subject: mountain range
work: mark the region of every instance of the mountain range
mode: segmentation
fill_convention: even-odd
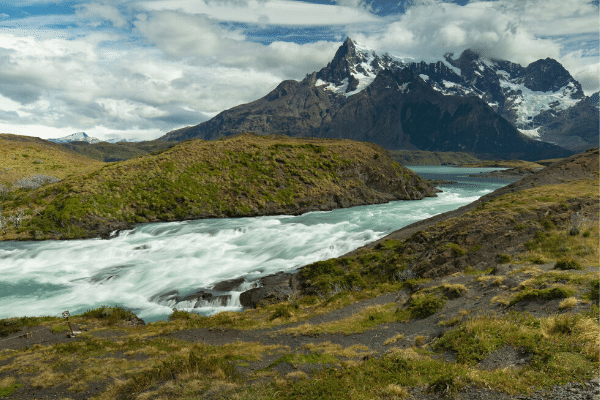
[[[92,144],[104,142],[112,143],[116,143],[127,142],[127,139],[118,138],[114,138],[110,139],[104,141],[94,137],[89,136],[86,132],[78,132],[59,138],[49,139],[47,140],[56,143],[65,144],[63,143],[82,142]]]
[[[385,54],[381,56],[347,37],[330,63],[319,71],[307,75],[302,81],[286,80],[261,99],[234,107],[201,124],[169,132],[160,140],[177,141],[196,138],[212,140],[248,131],[263,135],[278,134],[300,137],[343,138],[373,142],[392,150],[459,151],[473,153],[483,158],[517,158],[529,160],[567,156],[578,150],[598,146],[598,94],[586,98],[579,84],[559,62],[549,58],[534,62],[526,67],[508,61],[488,59],[471,50],[466,50],[456,59],[450,53],[436,63],[407,61]]]

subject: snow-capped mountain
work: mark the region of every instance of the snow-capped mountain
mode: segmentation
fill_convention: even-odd
[[[565,121],[577,114],[568,112],[579,106],[591,119],[584,122],[586,133],[574,147],[587,147],[587,141],[598,143],[598,109],[585,99],[581,87],[559,63],[550,59],[540,60],[525,67],[507,61],[486,59],[467,49],[456,60],[451,53],[434,64],[396,58],[387,54],[381,55],[347,38],[328,65],[319,71],[308,75],[301,81],[285,81],[262,99],[224,111],[205,123],[167,133],[162,140],[183,140],[193,138],[214,139],[246,131],[264,134],[342,138],[373,142],[389,149],[417,149],[437,151],[469,151],[483,156],[533,159],[537,157],[559,157],[571,152],[541,141],[555,128],[557,120]],[[555,135],[549,140],[559,144],[567,135]],[[588,106],[596,109],[595,113],[586,112]],[[578,142],[568,139],[568,143]]]
[[[584,100],[584,96],[581,86],[559,62],[549,58],[532,63],[526,67],[507,61],[485,58],[470,50],[466,50],[456,59],[452,58],[453,54],[447,54],[444,59],[434,63],[408,61],[387,55],[379,56],[372,50],[348,38],[331,63],[317,74],[318,79],[316,85],[336,93],[351,96],[368,87],[382,69],[397,69],[408,68],[414,71],[435,90],[445,95],[476,96],[483,100],[499,114],[510,122],[522,133],[532,138],[541,139],[546,136],[551,136],[561,146],[575,150],[589,147],[593,142],[584,144],[568,135],[564,135],[564,141],[554,135],[551,126],[560,112],[571,108]],[[590,131],[598,131],[590,123]]]
[[[82,142],[86,142],[92,144],[101,142],[100,140],[94,137],[91,137],[84,132],[77,132],[70,135],[64,137],[52,139],[47,140],[56,143],[67,143],[77,141]]]

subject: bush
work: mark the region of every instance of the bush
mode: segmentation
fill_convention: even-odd
[[[178,320],[188,320],[192,319],[192,313],[175,309],[173,309],[173,313],[168,317],[169,321]]]
[[[97,309],[88,310],[82,314],[85,317],[100,319],[104,320],[108,322],[108,324],[114,324],[121,321],[130,321],[137,317],[134,313],[127,309],[117,306],[113,307],[103,306]]]
[[[0,337],[8,336],[14,333],[19,332],[22,328],[21,321],[17,318],[10,318],[6,319],[0,320]]]
[[[35,174],[37,175],[32,175],[21,179],[15,182],[14,187],[20,188],[34,190],[38,188],[47,183],[54,183],[60,181],[60,179],[51,176],[45,175]]]
[[[447,298],[443,296],[438,297],[438,296],[431,294],[427,294],[413,298],[411,304],[409,308],[410,310],[411,318],[425,318],[429,316],[434,314],[439,311],[443,308],[447,300]]]
[[[557,261],[554,267],[554,269],[563,270],[582,270],[584,269],[577,260],[570,258],[564,258],[558,261]]]
[[[269,318],[269,321],[272,321],[278,318],[290,318],[293,314],[293,312],[299,309],[299,304],[295,303],[290,303],[292,304],[287,304],[278,306],[276,310],[273,312]]]
[[[510,255],[502,254],[499,253],[498,256],[498,263],[501,264],[505,264],[510,262],[511,260],[511,259]]]
[[[589,283],[590,291],[588,294],[590,300],[598,305],[599,301],[600,295],[599,291],[600,281],[599,279],[594,279]]]
[[[511,306],[521,301],[528,300],[549,300],[561,298],[568,298],[574,294],[573,290],[560,287],[554,287],[556,288],[544,289],[535,289],[525,290],[521,292],[514,298],[510,301],[509,306]]]

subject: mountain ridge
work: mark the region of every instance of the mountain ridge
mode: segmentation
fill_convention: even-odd
[[[264,97],[222,112],[210,120],[195,126],[182,128],[168,133],[160,139],[177,141],[193,138],[211,140],[245,131],[252,131],[258,134],[285,134],[298,137],[348,138],[361,141],[371,141],[391,150],[416,149],[434,151],[467,151],[489,158],[515,158],[534,159],[569,156],[574,149],[565,149],[541,142],[537,130],[516,129],[519,123],[535,124],[536,120],[527,114],[535,104],[547,108],[546,125],[555,120],[557,114],[585,98],[580,86],[561,65],[552,59],[541,60],[525,68],[507,61],[490,61],[467,49],[456,61],[449,53],[445,60],[429,64],[403,61],[385,54],[380,56],[347,38],[326,67],[309,74],[301,81],[285,80]],[[423,131],[415,126],[404,127],[405,122],[396,111],[407,105],[414,110],[422,106],[428,110],[436,107],[438,115],[427,115],[427,121],[437,121],[438,134],[454,137],[466,129],[456,127],[457,121],[468,122],[469,137],[478,136],[474,146],[464,142],[441,144],[428,134],[430,148],[424,148],[415,144],[415,136],[422,137]],[[532,77],[547,69],[560,79],[551,84],[543,80],[538,82]],[[501,138],[484,146],[485,134],[490,132]],[[533,92],[527,87],[550,89],[560,86],[554,93]],[[576,144],[580,147],[588,147],[589,139],[583,139]],[[585,135],[594,137],[586,121]],[[481,135],[472,131],[486,129]],[[523,132],[535,137],[525,138]],[[466,76],[459,75],[464,69]],[[589,120],[595,121],[591,113]],[[565,135],[558,135],[559,141]]]

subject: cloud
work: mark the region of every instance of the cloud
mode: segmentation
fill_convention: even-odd
[[[35,136],[54,137],[78,131],[86,131],[100,138],[108,134],[126,137],[133,135],[139,139],[142,132],[147,132],[146,139],[151,139],[183,125],[197,124],[222,110],[264,96],[280,82],[282,77],[265,68],[261,69],[249,64],[243,67],[231,65],[244,63],[240,60],[231,61],[232,55],[228,55],[230,63],[189,63],[176,56],[165,58],[163,52],[156,48],[129,44],[115,35],[95,33],[73,39],[24,37],[0,32],[0,109],[7,111],[0,117],[0,131],[28,134],[35,130]],[[288,58],[303,56],[311,50],[302,50],[302,45],[273,45],[275,54],[283,51]],[[280,65],[285,62],[274,56],[264,58],[260,65]],[[207,54],[197,52],[193,56],[198,59]],[[259,50],[266,45],[250,44]],[[250,54],[247,50],[244,56],[250,61]]]
[[[586,35],[592,33],[596,36],[595,44],[597,48],[598,25],[597,21],[598,7],[583,0],[536,0],[515,2],[506,0],[492,1],[473,1],[463,6],[442,1],[429,0],[413,2],[404,14],[386,17],[387,23],[369,30],[350,29],[350,35],[368,46],[404,58],[431,61],[442,59],[445,53],[454,53],[456,57],[465,49],[470,48],[487,57],[508,60],[525,65],[542,58],[550,57],[569,65],[569,69],[576,79],[581,79],[586,93],[598,89],[597,80],[591,78],[591,71],[598,68],[598,58],[586,59],[582,53],[573,53],[573,49],[566,46],[568,35]]]
[[[153,12],[149,17],[141,16],[134,23],[135,27],[150,41],[170,57],[188,60],[191,64],[204,66],[217,65],[239,68],[243,70],[269,71],[282,79],[293,77],[300,79],[307,73],[323,67],[332,57],[340,44],[322,41],[301,45],[289,42],[274,42],[266,46],[261,44],[247,41],[242,31],[224,29],[221,25],[204,15],[191,15],[176,11]]]
[[[78,18],[89,21],[93,21],[93,24],[98,25],[105,21],[110,22],[114,27],[119,28],[123,27],[127,24],[126,20],[116,7],[106,3],[89,3],[85,4],[81,4],[76,7],[76,14]]]
[[[196,1],[178,0],[158,0],[154,1],[142,1],[137,3],[138,7],[147,11],[178,11],[189,14],[205,15],[213,20],[264,25],[291,26],[344,26],[354,24],[376,23],[381,19],[367,11],[367,7],[353,7],[310,3],[301,1],[283,0],[264,0],[212,1],[200,0]],[[354,3],[358,5],[362,1],[346,0],[341,0],[346,6]]]

